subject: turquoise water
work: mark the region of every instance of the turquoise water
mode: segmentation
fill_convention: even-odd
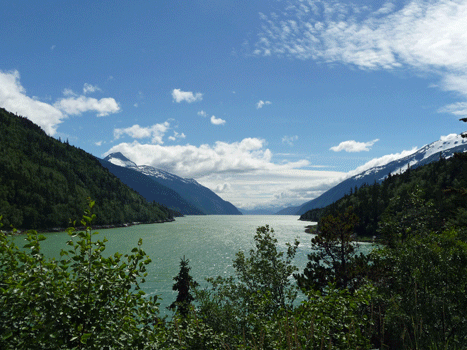
[[[206,286],[205,278],[210,277],[230,275],[233,271],[232,262],[235,257],[235,253],[241,250],[247,251],[254,247],[253,237],[258,226],[263,226],[267,224],[274,229],[280,249],[285,250],[285,242],[293,242],[295,238],[299,238],[300,244],[294,263],[302,271],[307,262],[307,255],[310,251],[311,235],[304,232],[305,228],[310,222],[299,221],[297,216],[190,216],[179,218],[174,222],[160,224],[142,225],[120,228],[100,230],[98,235],[92,236],[98,239],[108,238],[105,254],[111,254],[118,252],[123,254],[130,253],[132,248],[136,246],[140,237],[143,241],[143,248],[153,261],[148,267],[148,275],[142,290],[151,295],[158,295],[161,299],[161,312],[165,314],[165,307],[171,304],[177,295],[172,291],[173,277],[178,274],[180,259],[184,256],[190,260],[191,274],[196,281],[202,286]],[[59,252],[66,247],[65,243],[70,237],[65,233],[47,233],[47,239],[41,243],[43,253],[47,256],[59,258]],[[18,235],[16,244],[21,246],[22,237]]]

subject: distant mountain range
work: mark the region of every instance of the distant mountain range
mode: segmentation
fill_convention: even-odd
[[[364,184],[372,185],[375,181],[378,183],[382,182],[389,174],[396,174],[401,173],[409,168],[415,168],[440,159],[440,157],[448,158],[457,152],[463,152],[467,151],[467,140],[458,135],[447,137],[444,139],[428,144],[412,154],[403,158],[393,161],[385,165],[372,168],[345,180],[313,200],[309,201],[298,207],[287,208],[280,212],[281,214],[293,212],[294,215],[301,215],[312,209],[324,207],[335,202],[356,187],[360,187]]]
[[[108,155],[105,159],[101,160],[101,164],[118,177],[127,185],[137,191],[150,201],[156,201],[185,215],[199,215],[206,214],[211,215],[215,214],[220,215],[240,215],[242,214],[235,206],[221,198],[209,189],[203,186],[193,179],[186,179],[175,175],[163,170],[146,165],[138,165],[119,152]]]
[[[254,209],[249,209],[239,208],[240,211],[245,215],[282,215],[282,211],[283,211],[288,208],[285,208],[282,206],[278,207],[263,207],[265,208],[258,207]],[[298,208],[298,206],[295,211],[293,213],[289,214],[283,214],[286,215],[293,215]]]

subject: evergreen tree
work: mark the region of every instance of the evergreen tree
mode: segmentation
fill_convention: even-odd
[[[190,292],[190,288],[196,287],[199,285],[195,280],[194,282],[192,277],[189,273],[191,267],[189,267],[189,260],[182,257],[180,262],[180,270],[178,275],[174,277],[175,283],[172,288],[175,291],[179,291],[176,300],[169,307],[169,309],[177,309],[181,316],[185,318],[189,312],[189,308],[191,303],[194,299]]]
[[[361,272],[360,268],[366,264],[367,260],[361,253],[360,257],[356,255],[356,245],[353,238],[354,232],[354,226],[359,221],[350,206],[345,212],[335,216],[329,215],[320,220],[318,228],[318,234],[311,240],[312,246],[312,252],[308,256],[309,261],[302,274],[293,274],[300,288],[307,290],[316,290],[325,292],[330,283],[334,284],[338,289],[355,289],[358,280],[361,276]]]

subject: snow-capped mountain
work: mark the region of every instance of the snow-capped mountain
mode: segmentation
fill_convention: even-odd
[[[241,215],[241,212],[229,202],[225,201],[212,191],[198,183],[196,180],[183,178],[163,170],[146,165],[137,165],[118,151],[108,155],[103,161],[122,167],[136,171],[144,175],[162,185],[176,192],[188,202],[206,214]],[[115,173],[109,168],[116,176],[120,176]]]
[[[393,175],[402,173],[409,168],[415,168],[431,162],[436,161],[443,157],[447,159],[457,152],[467,152],[467,138],[463,138],[459,135],[455,134],[451,134],[443,137],[439,140],[424,146],[408,156],[396,160],[381,166],[377,166],[362,172],[347,179],[327,191],[320,196],[310,201],[303,204],[296,213],[296,215],[301,215],[312,209],[324,207],[338,200],[356,186],[359,187],[366,183],[372,185],[375,181],[381,183],[389,174]]]

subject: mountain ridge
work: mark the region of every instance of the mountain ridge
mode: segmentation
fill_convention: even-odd
[[[234,205],[229,202],[224,200],[211,190],[198,183],[196,180],[183,178],[169,172],[146,165],[138,165],[132,161],[120,152],[115,152],[106,156],[104,160],[114,165],[134,170],[148,177],[154,181],[178,193],[182,198],[195,207],[199,209],[204,213],[210,215],[243,215]]]
[[[50,229],[67,227],[71,220],[80,220],[88,198],[95,201],[93,212],[96,216],[95,225],[118,225],[134,222],[154,222],[173,221],[173,212],[161,205],[149,203],[138,193],[131,189],[101,165],[96,157],[80,149],[49,136],[38,126],[28,119],[16,115],[0,107],[0,213],[3,217],[2,223],[7,227],[11,226],[21,229]]]
[[[431,162],[439,160],[440,157],[448,158],[457,152],[463,152],[467,151],[467,140],[456,134],[452,134],[424,146],[410,155],[393,161],[381,166],[377,166],[366,170],[343,181],[330,189],[318,197],[301,205],[294,215],[301,215],[312,209],[324,207],[338,200],[355,188],[367,184],[380,183],[390,174],[392,175],[404,172],[408,168],[415,168]]]

